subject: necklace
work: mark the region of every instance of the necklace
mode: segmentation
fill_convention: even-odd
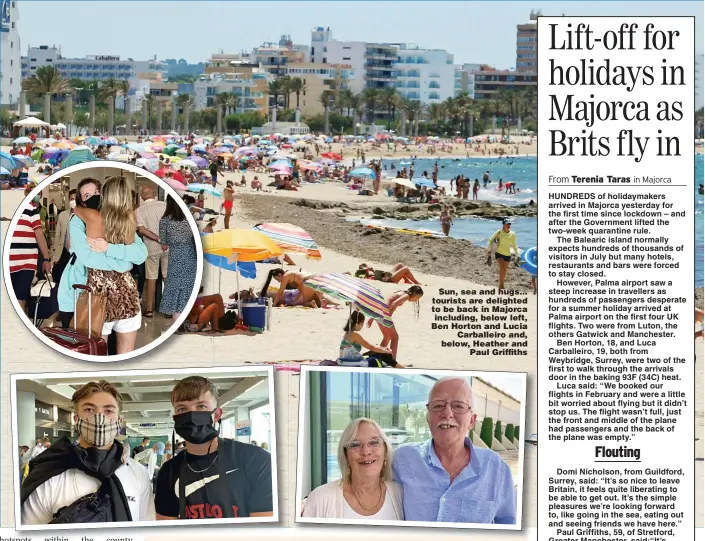
[[[451,480],[452,479],[462,470],[465,465],[466,460],[468,459],[469,451],[467,447],[465,447],[465,451],[463,460],[459,468],[453,472],[450,476]]]
[[[218,458],[219,454],[216,451],[216,455],[214,459],[209,466],[202,470],[194,470],[189,464],[187,458],[188,454],[184,455],[184,460],[189,470],[194,473],[199,474],[204,472],[208,470],[214,465]]]
[[[364,506],[360,498],[352,484],[350,486],[351,490],[357,501],[360,507],[364,510],[368,512],[376,512],[380,508],[383,501],[384,492],[382,488],[381,482],[379,486],[380,492],[380,496],[377,502],[374,506],[369,508]]]

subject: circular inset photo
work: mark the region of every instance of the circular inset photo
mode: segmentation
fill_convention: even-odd
[[[103,362],[127,360],[149,351],[163,342],[182,326],[199,292],[202,274],[202,246],[194,218],[178,192],[153,174],[134,165],[113,162],[91,161],[68,167],[35,183],[30,181],[21,189],[3,191],[3,207],[17,209],[11,221],[4,243],[3,273],[10,300],[23,321],[38,338],[57,351],[80,360]]]

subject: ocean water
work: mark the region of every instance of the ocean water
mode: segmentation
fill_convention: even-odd
[[[416,159],[414,163],[414,177],[420,177],[426,170],[430,179],[433,170],[434,162],[439,161],[439,184],[450,190],[450,179],[461,174],[473,181],[476,177],[481,183],[484,172],[489,170],[491,182],[487,189],[480,187],[479,199],[512,206],[527,203],[531,200],[537,200],[537,157],[500,158],[495,157],[490,158],[452,159],[446,158],[438,160],[431,158]],[[382,162],[388,169],[382,173],[389,178],[395,178],[396,172],[389,169],[393,162],[398,172],[405,167],[409,170],[409,160],[386,160]],[[514,181],[518,190],[516,194],[510,195],[496,189],[500,178],[505,181]]]
[[[477,178],[481,180],[484,171],[489,170],[493,181],[488,188],[480,190],[479,199],[509,205],[516,205],[528,202],[532,199],[537,200],[537,161],[535,157],[521,157],[519,158],[477,158],[456,160],[448,159],[439,159],[439,184],[449,187],[450,179],[460,174],[472,179]],[[695,217],[695,287],[703,287],[705,275],[705,221],[703,213],[704,197],[698,193],[698,185],[705,182],[704,175],[704,156],[698,153],[695,158],[695,180],[694,195]],[[457,218],[454,222],[451,232],[451,237],[467,239],[478,245],[486,245],[490,237],[500,226],[498,221],[478,218]],[[522,249],[537,245],[537,220],[533,218],[515,218],[512,228],[516,233],[518,246]],[[440,222],[436,219],[421,221],[383,220],[380,224],[419,230],[441,232]],[[517,182],[517,186],[520,191],[515,195],[506,195],[495,190],[499,177]],[[415,176],[420,176],[425,169],[430,176],[436,159],[423,159],[415,160]],[[409,160],[384,160],[383,164],[387,165],[386,176],[395,176],[389,169],[392,162],[398,170],[409,165],[400,164]]]

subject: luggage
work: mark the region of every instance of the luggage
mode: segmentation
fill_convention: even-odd
[[[44,320],[50,317],[58,311],[57,285],[52,279],[51,274],[44,279],[40,279],[36,277],[30,291],[30,297],[27,303],[27,314],[33,318],[34,325],[39,328]]]
[[[47,327],[40,329],[43,334],[58,345],[69,350],[87,355],[107,356],[107,342],[102,338],[91,338],[87,335],[79,333],[76,328],[76,321],[74,317],[74,329],[48,328]],[[74,290],[74,309],[75,309],[77,297],[77,290],[81,289],[88,292],[89,298],[88,300],[89,312],[88,320],[89,328],[88,332],[91,333],[90,325],[91,317],[90,311],[91,301],[91,291],[87,286],[77,284],[73,286]]]

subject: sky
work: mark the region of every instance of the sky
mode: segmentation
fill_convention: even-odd
[[[703,53],[703,2],[593,1],[514,2],[508,1],[484,2],[398,2],[350,2],[338,1],[316,2],[154,1],[19,1],[18,27],[24,56],[28,46],[59,45],[65,58],[81,58],[87,55],[115,55],[136,60],[182,58],[192,63],[208,60],[213,53],[249,51],[267,41],[277,42],[282,34],[290,35],[294,43],[310,45],[311,29],[317,26],[330,27],[336,40],[414,43],[421,47],[444,49],[455,55],[455,63],[484,63],[503,69],[514,68],[516,51],[516,25],[528,21],[531,9],[540,9],[544,15],[687,15],[696,16],[696,53]]]

